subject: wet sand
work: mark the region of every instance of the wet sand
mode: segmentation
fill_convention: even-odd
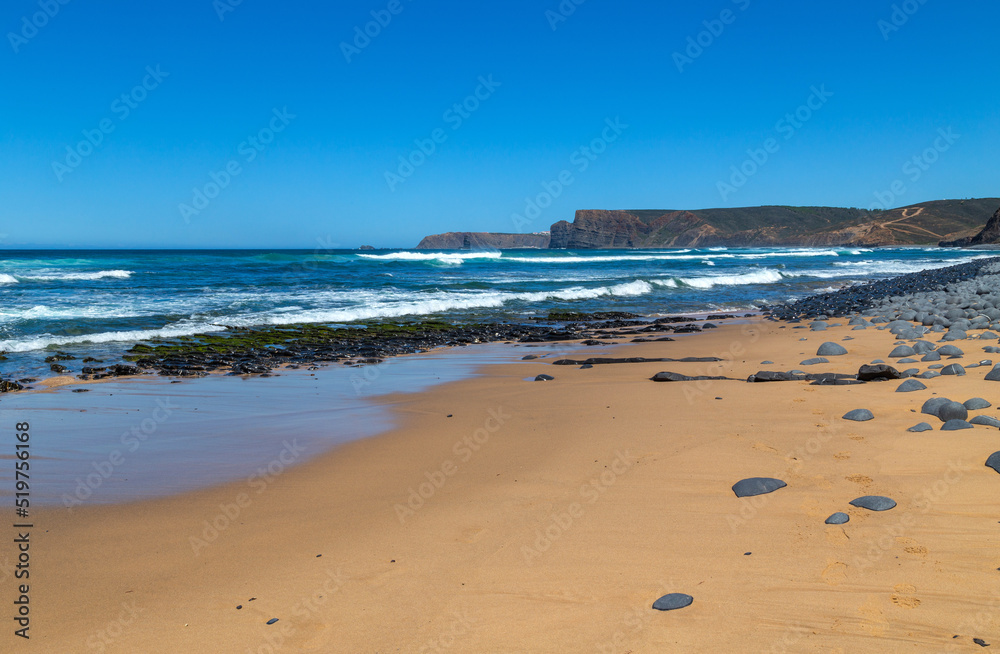
[[[722,356],[722,364],[662,363],[600,365],[587,369],[549,365],[550,359],[491,365],[478,377],[384,399],[400,421],[398,429],[340,447],[301,465],[204,491],[140,503],[35,512],[31,554],[31,641],[14,638],[9,625],[0,642],[16,651],[205,652],[621,652],[704,651],[817,652],[980,651],[972,637],[1000,646],[1000,476],[982,464],[1000,443],[994,427],[941,433],[938,419],[918,413],[922,402],[935,394],[961,401],[978,395],[1000,405],[1000,384],[982,381],[989,367],[969,369],[967,376],[927,379],[924,392],[894,393],[899,382],[827,387],[800,382],[749,384],[742,381],[655,383],[648,378],[661,371],[743,378],[761,369],[794,370],[826,340],[844,344],[851,353],[806,371],[854,373],[861,364],[886,356],[895,344],[888,331],[851,331],[845,326],[818,333],[766,321],[660,342],[587,349],[589,356]],[[789,486],[757,498],[736,498],[730,488],[740,478],[779,477]],[[672,612],[652,611],[651,603],[667,592],[690,593],[694,605]],[[876,514],[847,504],[860,495],[890,495],[899,505]],[[9,567],[3,567],[2,601],[10,614],[14,598]],[[876,415],[869,423],[844,422],[842,414],[863,406]],[[965,364],[986,357],[976,341],[961,341]],[[822,524],[836,510],[852,516],[845,526]],[[905,429],[924,420],[936,430],[909,434]],[[516,348],[519,355],[557,350],[548,347]],[[0,562],[11,561],[13,546],[7,538]],[[548,382],[524,381],[542,372],[556,377]],[[998,416],[995,406],[975,413]]]

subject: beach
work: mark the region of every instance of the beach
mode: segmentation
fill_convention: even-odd
[[[837,319],[823,332],[760,317],[664,342],[586,348],[592,357],[718,357],[719,363],[619,363],[587,367],[550,365],[564,355],[558,342],[511,347],[511,362],[485,366],[475,377],[381,400],[398,420],[396,428],[294,465],[294,432],[270,472],[249,480],[146,502],[35,511],[32,550],[32,637],[24,651],[650,652],[655,651],[870,652],[972,650],[1000,635],[996,537],[1000,478],[982,463],[998,447],[995,427],[940,433],[938,419],[919,412],[928,397],[997,399],[981,368],[926,380],[928,390],[896,394],[896,380],[852,386],[816,386],[804,381],[748,384],[745,378],[761,370],[795,370],[825,342],[839,342],[849,352],[809,371],[853,374],[897,345],[889,331],[857,330]],[[737,499],[730,486],[750,477],[779,477],[787,486],[767,495]],[[692,595],[694,604],[678,611],[652,611],[655,599],[674,592]],[[889,495],[898,506],[874,513],[848,503],[865,495]],[[733,379],[656,383],[649,378],[662,371]],[[842,415],[863,406],[876,416],[869,422],[844,421]],[[963,340],[964,364],[979,360],[977,345]],[[851,516],[847,525],[823,524],[837,510]],[[912,434],[905,430],[926,419],[935,430]],[[3,603],[12,607],[12,584],[3,584]],[[547,382],[528,381],[540,373],[555,377]]]

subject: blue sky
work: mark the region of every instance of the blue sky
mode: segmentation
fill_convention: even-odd
[[[154,1],[8,0],[0,11],[0,83],[0,247],[301,247],[412,246],[427,233],[464,230],[539,231],[583,208],[674,209],[771,204],[900,206],[932,199],[999,196],[996,155],[1000,141],[1000,91],[995,82],[1000,56],[993,34],[1000,6],[984,2],[848,0],[839,4],[729,0],[686,2],[579,0],[484,2],[386,0],[343,2],[200,0]]]

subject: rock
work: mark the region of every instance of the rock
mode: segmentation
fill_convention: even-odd
[[[554,380],[554,377],[551,376],[546,374],[538,374],[534,379],[534,381],[547,381]]]
[[[975,397],[965,401],[963,404],[967,410],[978,410],[988,408],[992,406],[992,404],[983,398]]]
[[[266,622],[267,625],[271,625],[279,621],[279,619],[277,618],[272,618]]]
[[[50,370],[55,373],[61,374],[69,372],[69,368],[60,364],[56,363],[52,363],[50,366]]]
[[[964,376],[966,372],[965,368],[959,364],[950,364],[941,369],[941,375],[949,375]]]
[[[704,380],[731,380],[730,378],[722,376],[689,376],[673,372],[660,372],[653,376],[651,379],[656,382],[696,381]]]
[[[791,381],[803,380],[804,376],[789,372],[773,371],[760,371],[747,378],[748,383]]]
[[[843,419],[853,421],[868,421],[873,419],[874,417],[873,413],[867,409],[856,409],[849,412],[843,416]]]
[[[667,611],[674,610],[686,607],[693,603],[693,597],[689,595],[681,593],[672,593],[663,596],[656,600],[652,606],[654,610]]]
[[[899,345],[890,352],[888,356],[892,358],[908,357],[916,355],[917,353],[914,348],[908,345]]]
[[[940,355],[945,356],[963,356],[964,352],[956,346],[952,345],[945,345],[940,347],[936,350]]]
[[[538,355],[531,354],[523,356],[521,360],[533,360],[538,358]]]
[[[998,473],[1000,473],[1000,450],[990,455],[986,461],[985,465],[993,469]]]
[[[808,366],[826,363],[830,363],[828,359],[820,357],[812,358],[800,362],[800,365]]]
[[[933,429],[929,423],[925,422],[922,422],[907,429],[908,432],[921,432],[928,431]]]
[[[938,361],[941,360],[941,356],[938,352],[934,351],[935,352],[929,352],[924,355],[921,359],[921,361],[926,362]]]
[[[733,491],[737,497],[750,497],[770,493],[786,486],[786,482],[773,478],[755,477],[741,480],[732,486]]]
[[[848,522],[850,518],[849,518],[848,514],[841,512],[834,513],[825,520],[825,524],[838,525],[844,524]]]
[[[931,379],[940,376],[940,373],[936,371],[930,370],[915,376],[925,379]]]
[[[817,349],[817,355],[821,357],[828,356],[839,356],[848,354],[848,350],[839,344],[831,342],[825,342]]]
[[[968,417],[968,411],[963,404],[949,400],[937,408],[935,415],[941,420],[945,422],[952,420],[966,420]]]
[[[924,390],[927,388],[923,383],[915,379],[907,379],[898,387],[895,392],[910,392]]]
[[[889,380],[899,379],[903,377],[900,372],[891,366],[883,364],[875,365],[862,365],[859,369],[857,376],[858,380],[866,381]]]
[[[984,380],[995,381],[1000,381],[1000,364],[997,364],[985,375]]]
[[[815,321],[810,324],[810,329],[813,331],[823,331],[827,329],[828,325],[825,321]]]
[[[854,506],[867,509],[873,511],[883,511],[892,509],[896,506],[896,502],[890,498],[883,496],[863,496],[851,501],[850,504]]]
[[[1000,428],[1000,420],[988,416],[980,415],[972,418],[969,422],[973,425],[982,425]]]
[[[959,419],[951,419],[942,424],[941,430],[947,431],[970,429],[974,426],[965,420]]]

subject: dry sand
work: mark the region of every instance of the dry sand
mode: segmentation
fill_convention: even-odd
[[[960,401],[979,395],[1000,406],[1000,385],[981,379],[988,368],[971,369],[968,376],[931,379],[925,392],[893,393],[899,382],[827,388],[800,382],[753,384],[737,381],[654,383],[648,379],[661,370],[744,378],[760,369],[793,370],[824,341],[843,342],[851,353],[809,370],[854,373],[860,364],[886,355],[894,344],[889,332],[836,327],[820,334],[766,322],[724,328],[671,342],[588,349],[590,356],[721,356],[722,365],[665,363],[606,365],[583,370],[535,361],[489,366],[480,377],[386,400],[401,419],[400,429],[341,448],[251,486],[242,482],[189,495],[129,505],[35,512],[31,562],[32,640],[15,639],[10,618],[0,640],[2,651],[75,652],[899,652],[980,651],[973,636],[1000,647],[1000,476],[982,464],[1000,445],[997,428],[940,433],[938,419],[912,412],[934,393]],[[737,499],[729,487],[753,475],[781,477],[789,486],[764,497]],[[667,591],[693,594],[694,605],[674,612],[653,611],[650,604]],[[847,503],[866,494],[885,494],[899,502],[891,512],[872,513]],[[1,571],[4,613],[13,616],[10,569]],[[873,410],[875,421],[845,422],[840,416],[859,406]],[[966,364],[982,358],[979,344],[962,340]],[[822,523],[835,510],[852,516],[844,527]],[[907,434],[906,428],[926,419],[936,431]],[[554,382],[525,382],[539,372],[554,375]],[[556,350],[548,347],[514,349],[518,355]],[[13,553],[9,537],[0,559]]]

